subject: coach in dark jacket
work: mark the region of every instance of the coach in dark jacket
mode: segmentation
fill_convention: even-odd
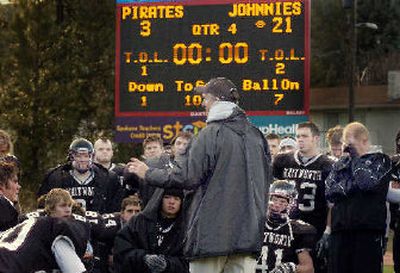
[[[129,222],[118,234],[115,241],[114,250],[114,262],[117,272],[122,273],[155,273],[159,272],[168,273],[188,273],[188,263],[183,257],[183,225],[182,208],[183,194],[182,190],[170,189],[164,191],[163,189],[156,189],[150,201],[143,212],[131,218]]]
[[[237,104],[239,95],[235,85],[229,80],[225,78],[216,78],[211,80],[203,87],[196,89],[203,95],[203,105],[206,109],[207,117],[207,125],[194,140],[188,152],[188,159],[182,163],[182,168],[174,168],[168,175],[165,170],[149,168],[141,162],[136,160],[130,163],[135,169],[138,175],[144,177],[146,181],[152,185],[162,187],[178,187],[195,190],[189,209],[184,253],[191,260],[190,267],[191,272],[249,272],[254,269],[255,261],[251,255],[261,250],[263,230],[265,219],[266,197],[270,180],[270,156],[267,144],[261,132],[249,122],[244,112]],[[234,271],[232,264],[239,264],[243,271]]]

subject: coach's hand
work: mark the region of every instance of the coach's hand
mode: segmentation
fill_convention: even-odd
[[[146,173],[149,168],[146,164],[138,159],[134,158],[131,158],[131,160],[127,165],[126,167],[129,173],[135,173],[139,178],[144,179]]]

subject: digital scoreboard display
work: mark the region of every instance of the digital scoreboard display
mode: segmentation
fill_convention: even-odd
[[[132,131],[142,122],[144,127],[151,126],[153,117],[153,127],[160,127],[162,138],[163,125],[161,120],[175,118],[179,121],[180,117],[203,117],[202,97],[193,91],[194,87],[205,84],[209,79],[216,77],[227,77],[237,85],[240,95],[240,105],[249,116],[307,115],[309,110],[309,20],[310,4],[308,0],[298,1],[239,1],[217,0],[165,1],[161,2],[147,1],[117,1],[116,14],[116,56],[115,109],[117,134]],[[134,141],[142,141],[141,137],[129,137]],[[144,118],[150,119],[145,123]]]

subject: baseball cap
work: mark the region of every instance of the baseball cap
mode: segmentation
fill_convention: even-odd
[[[194,91],[201,94],[211,94],[220,99],[220,100],[229,101],[237,103],[239,99],[239,93],[235,84],[230,80],[224,77],[216,77],[218,78],[213,78],[207,82],[204,86],[201,86],[195,87]]]

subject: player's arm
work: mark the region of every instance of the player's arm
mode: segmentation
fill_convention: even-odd
[[[54,241],[51,248],[53,254],[56,261],[62,272],[69,273],[77,273],[86,272],[86,268],[79,257],[75,251],[74,243],[67,237],[63,236],[58,236]]]
[[[328,203],[328,208],[326,228],[322,236],[317,243],[316,246],[317,257],[323,259],[321,258],[327,257],[328,253],[329,243],[329,237],[331,233],[331,216],[332,204]]]
[[[296,267],[296,273],[314,273],[313,261],[311,257],[310,252],[315,244],[316,229],[312,226],[303,222],[299,221],[298,222],[300,225],[294,227],[293,231],[299,233],[299,234],[295,240],[295,247],[298,259],[298,263]]]
[[[298,264],[296,267],[296,273],[314,273],[314,271],[313,262],[310,254],[309,251],[305,250],[297,253],[299,263]]]

